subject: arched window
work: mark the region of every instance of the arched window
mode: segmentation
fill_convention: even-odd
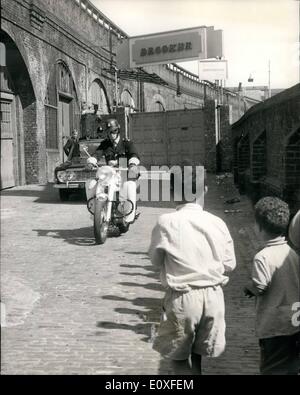
[[[101,114],[108,114],[111,112],[110,110],[106,92],[104,87],[100,80],[97,79],[92,82],[92,84],[90,88],[90,96],[92,107]]]

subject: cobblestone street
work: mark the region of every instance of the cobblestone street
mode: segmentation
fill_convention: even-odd
[[[131,228],[129,232],[117,238],[108,238],[105,244],[101,246],[94,244],[92,224],[83,199],[75,196],[66,204],[59,201],[57,192],[51,185],[18,187],[1,193],[1,293],[3,326],[1,340],[1,362],[2,374],[158,374],[172,374],[170,366],[151,347],[154,326],[159,322],[161,299],[163,293],[158,277],[147,256],[150,234],[158,216],[171,209],[157,203],[139,204],[140,218]],[[226,199],[238,196],[232,185],[232,178],[225,178],[219,185],[212,174],[209,178],[209,192],[206,198],[206,209],[223,218],[228,225],[234,240],[238,265],[225,289],[227,325],[227,349],[219,359],[205,359],[203,363],[203,374],[258,374],[259,353],[254,331],[254,302],[243,297],[243,287],[246,281],[248,267],[257,245],[252,228],[252,213],[250,201],[244,196],[240,196],[240,202],[233,204],[223,203]],[[225,214],[224,210],[241,210]]]

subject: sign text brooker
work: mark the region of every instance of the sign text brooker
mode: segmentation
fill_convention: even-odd
[[[184,51],[193,49],[192,48],[192,44],[191,42],[188,42],[184,43],[180,43],[165,45],[155,47],[141,48],[140,55],[141,56],[147,56],[164,53],[171,53]]]

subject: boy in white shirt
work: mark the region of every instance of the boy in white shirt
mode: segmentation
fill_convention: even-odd
[[[201,374],[201,356],[217,357],[225,350],[225,310],[222,286],[228,282],[228,278],[224,272],[231,272],[235,267],[236,263],[232,238],[225,223],[218,217],[204,210],[198,202],[203,202],[203,196],[197,196],[198,199],[191,202],[181,201],[182,205],[177,206],[176,211],[160,216],[157,223],[152,232],[149,255],[154,266],[159,267],[162,285],[167,289],[163,303],[164,313],[153,348],[172,361],[175,374]],[[191,184],[194,194],[196,180],[192,176]],[[202,194],[206,187],[202,187]]]
[[[245,295],[251,297],[256,295],[256,333],[259,339],[261,353],[260,372],[264,375],[278,375],[297,374],[299,367],[299,326],[294,326],[292,317],[294,313],[292,306],[300,299],[299,277],[300,273],[299,255],[287,244],[286,236],[290,216],[288,205],[277,197],[266,197],[259,200],[255,206],[255,229],[259,237],[264,243],[264,248],[255,255],[252,268],[251,279],[245,289]]]

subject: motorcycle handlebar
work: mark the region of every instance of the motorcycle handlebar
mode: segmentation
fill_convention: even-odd
[[[110,167],[111,167],[117,170],[124,171],[128,171],[129,169],[128,167],[124,168],[126,167],[122,168],[124,167],[121,168],[121,167],[110,166]],[[99,165],[98,163],[94,165],[93,164],[93,168],[97,169],[98,168],[104,166],[105,166],[105,165],[101,164],[103,165]],[[107,166],[108,166],[110,165],[106,165]]]

